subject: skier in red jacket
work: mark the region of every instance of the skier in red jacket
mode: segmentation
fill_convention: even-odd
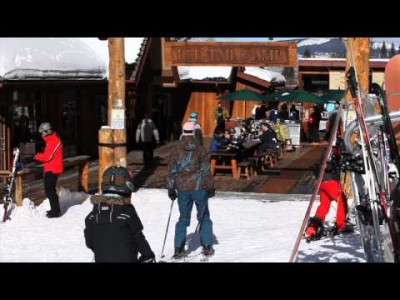
[[[63,174],[63,145],[60,139],[57,135],[57,133],[52,130],[50,123],[46,122],[40,125],[38,130],[44,140],[46,144],[45,148],[43,153],[37,153],[34,158],[38,161],[44,163],[44,178],[45,192],[50,202],[51,210],[47,211],[47,218],[58,218],[61,214],[59,200],[58,195],[56,191],[56,186],[59,174]]]

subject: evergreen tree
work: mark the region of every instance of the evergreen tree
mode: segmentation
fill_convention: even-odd
[[[393,42],[392,41],[390,52],[390,56],[388,57],[393,57],[396,53],[395,47]]]
[[[311,52],[309,48],[307,47],[304,52],[303,57],[306,58],[311,58]]]
[[[373,55],[374,53],[373,42],[371,38],[369,43],[370,53],[370,58],[371,58],[375,57]]]
[[[281,73],[285,78],[286,80],[286,84],[289,85],[295,84],[295,75],[296,77],[295,71],[293,67],[284,67],[284,68]]]
[[[382,45],[380,55],[381,53],[381,58],[387,58],[387,51],[385,42],[384,40]]]

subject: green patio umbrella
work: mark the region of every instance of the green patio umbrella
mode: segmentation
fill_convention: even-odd
[[[263,101],[272,102],[277,102],[284,101],[283,98],[284,97],[289,95],[294,91],[290,90],[280,90],[271,94],[263,95]]]
[[[341,100],[345,95],[345,91],[343,90],[337,89],[339,90],[330,90],[325,94],[319,97],[322,99],[324,103],[331,102],[340,102]]]
[[[239,90],[223,96],[220,96],[219,99],[224,100],[234,101],[235,100],[246,100],[263,101],[264,99],[263,95],[260,94],[256,92],[246,89],[242,89],[240,90]]]
[[[218,97],[219,99],[224,100],[234,101],[236,100],[247,101],[245,100],[252,101],[263,101],[264,97],[264,96],[259,93],[246,89],[243,89],[236,91],[226,95]],[[244,120],[246,117],[246,103],[244,103]]]
[[[275,102],[273,101],[281,102],[279,101],[301,103],[308,102],[312,103],[323,104],[324,103],[322,99],[321,99],[317,96],[311,93],[304,90],[282,90],[275,93],[265,96],[264,97],[264,101],[270,101]]]

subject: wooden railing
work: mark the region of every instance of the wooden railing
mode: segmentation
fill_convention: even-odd
[[[64,169],[67,170],[75,167],[79,167],[78,176],[79,191],[83,191],[88,192],[89,188],[89,162],[90,156],[84,155],[79,156],[71,157],[63,159],[64,165]],[[28,178],[36,175],[43,174],[43,164],[29,168],[25,168],[21,171],[17,172],[16,177],[14,193],[16,203],[18,206],[22,206],[23,194],[23,180],[29,180]],[[8,170],[0,170],[0,177],[9,177],[10,171]]]

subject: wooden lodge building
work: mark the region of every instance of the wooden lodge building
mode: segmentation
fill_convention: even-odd
[[[299,74],[299,89],[303,89],[308,91],[317,93],[320,91],[324,92],[329,89],[345,89],[345,77],[346,59],[344,58],[316,59],[318,58],[303,58],[298,60]],[[370,59],[370,75],[369,82],[375,82],[381,85],[384,80],[384,75],[385,67],[389,59]]]
[[[230,43],[174,42],[166,38],[142,38],[134,64],[126,64],[126,124],[128,144],[128,151],[137,146],[134,139],[136,127],[145,113],[152,112],[154,120],[160,132],[162,140],[166,142],[178,139],[181,125],[188,119],[191,112],[197,111],[205,136],[211,136],[215,127],[214,114],[220,95],[245,88],[260,92],[267,92],[286,84],[277,76],[266,75],[266,70],[260,67],[271,66],[295,67],[298,73],[298,82],[289,86],[315,92],[344,87],[345,59],[297,59],[297,49],[294,43],[272,43],[276,46],[266,45],[271,43]],[[21,143],[29,143],[31,138],[36,138],[36,152],[40,138],[34,134],[42,121],[50,121],[65,143],[65,157],[85,154],[94,158],[98,157],[98,132],[101,126],[107,124],[107,100],[108,94],[107,67],[91,51],[76,51],[81,56],[79,61],[93,62],[88,69],[74,65],[73,55],[68,66],[60,65],[57,73],[41,67],[40,72],[34,72],[28,76],[26,70],[17,67],[6,73],[2,72],[0,63],[0,169],[7,169],[11,160],[11,149]],[[251,110],[258,101],[222,101],[224,106],[229,109],[232,117],[244,119],[251,116]],[[379,82],[383,80],[383,73],[387,60],[371,60],[371,81]],[[16,61],[18,57],[11,57],[1,51],[4,47],[0,49],[0,62],[5,60]],[[24,56],[20,55],[21,64],[29,59],[29,53]],[[30,138],[21,128],[29,128]],[[26,154],[33,150],[27,145]],[[70,50],[74,46],[68,45],[64,47]],[[55,54],[50,52],[49,56],[54,58]],[[59,53],[69,53],[58,49]],[[45,64],[45,56],[40,63]],[[58,48],[63,43],[58,42]]]

